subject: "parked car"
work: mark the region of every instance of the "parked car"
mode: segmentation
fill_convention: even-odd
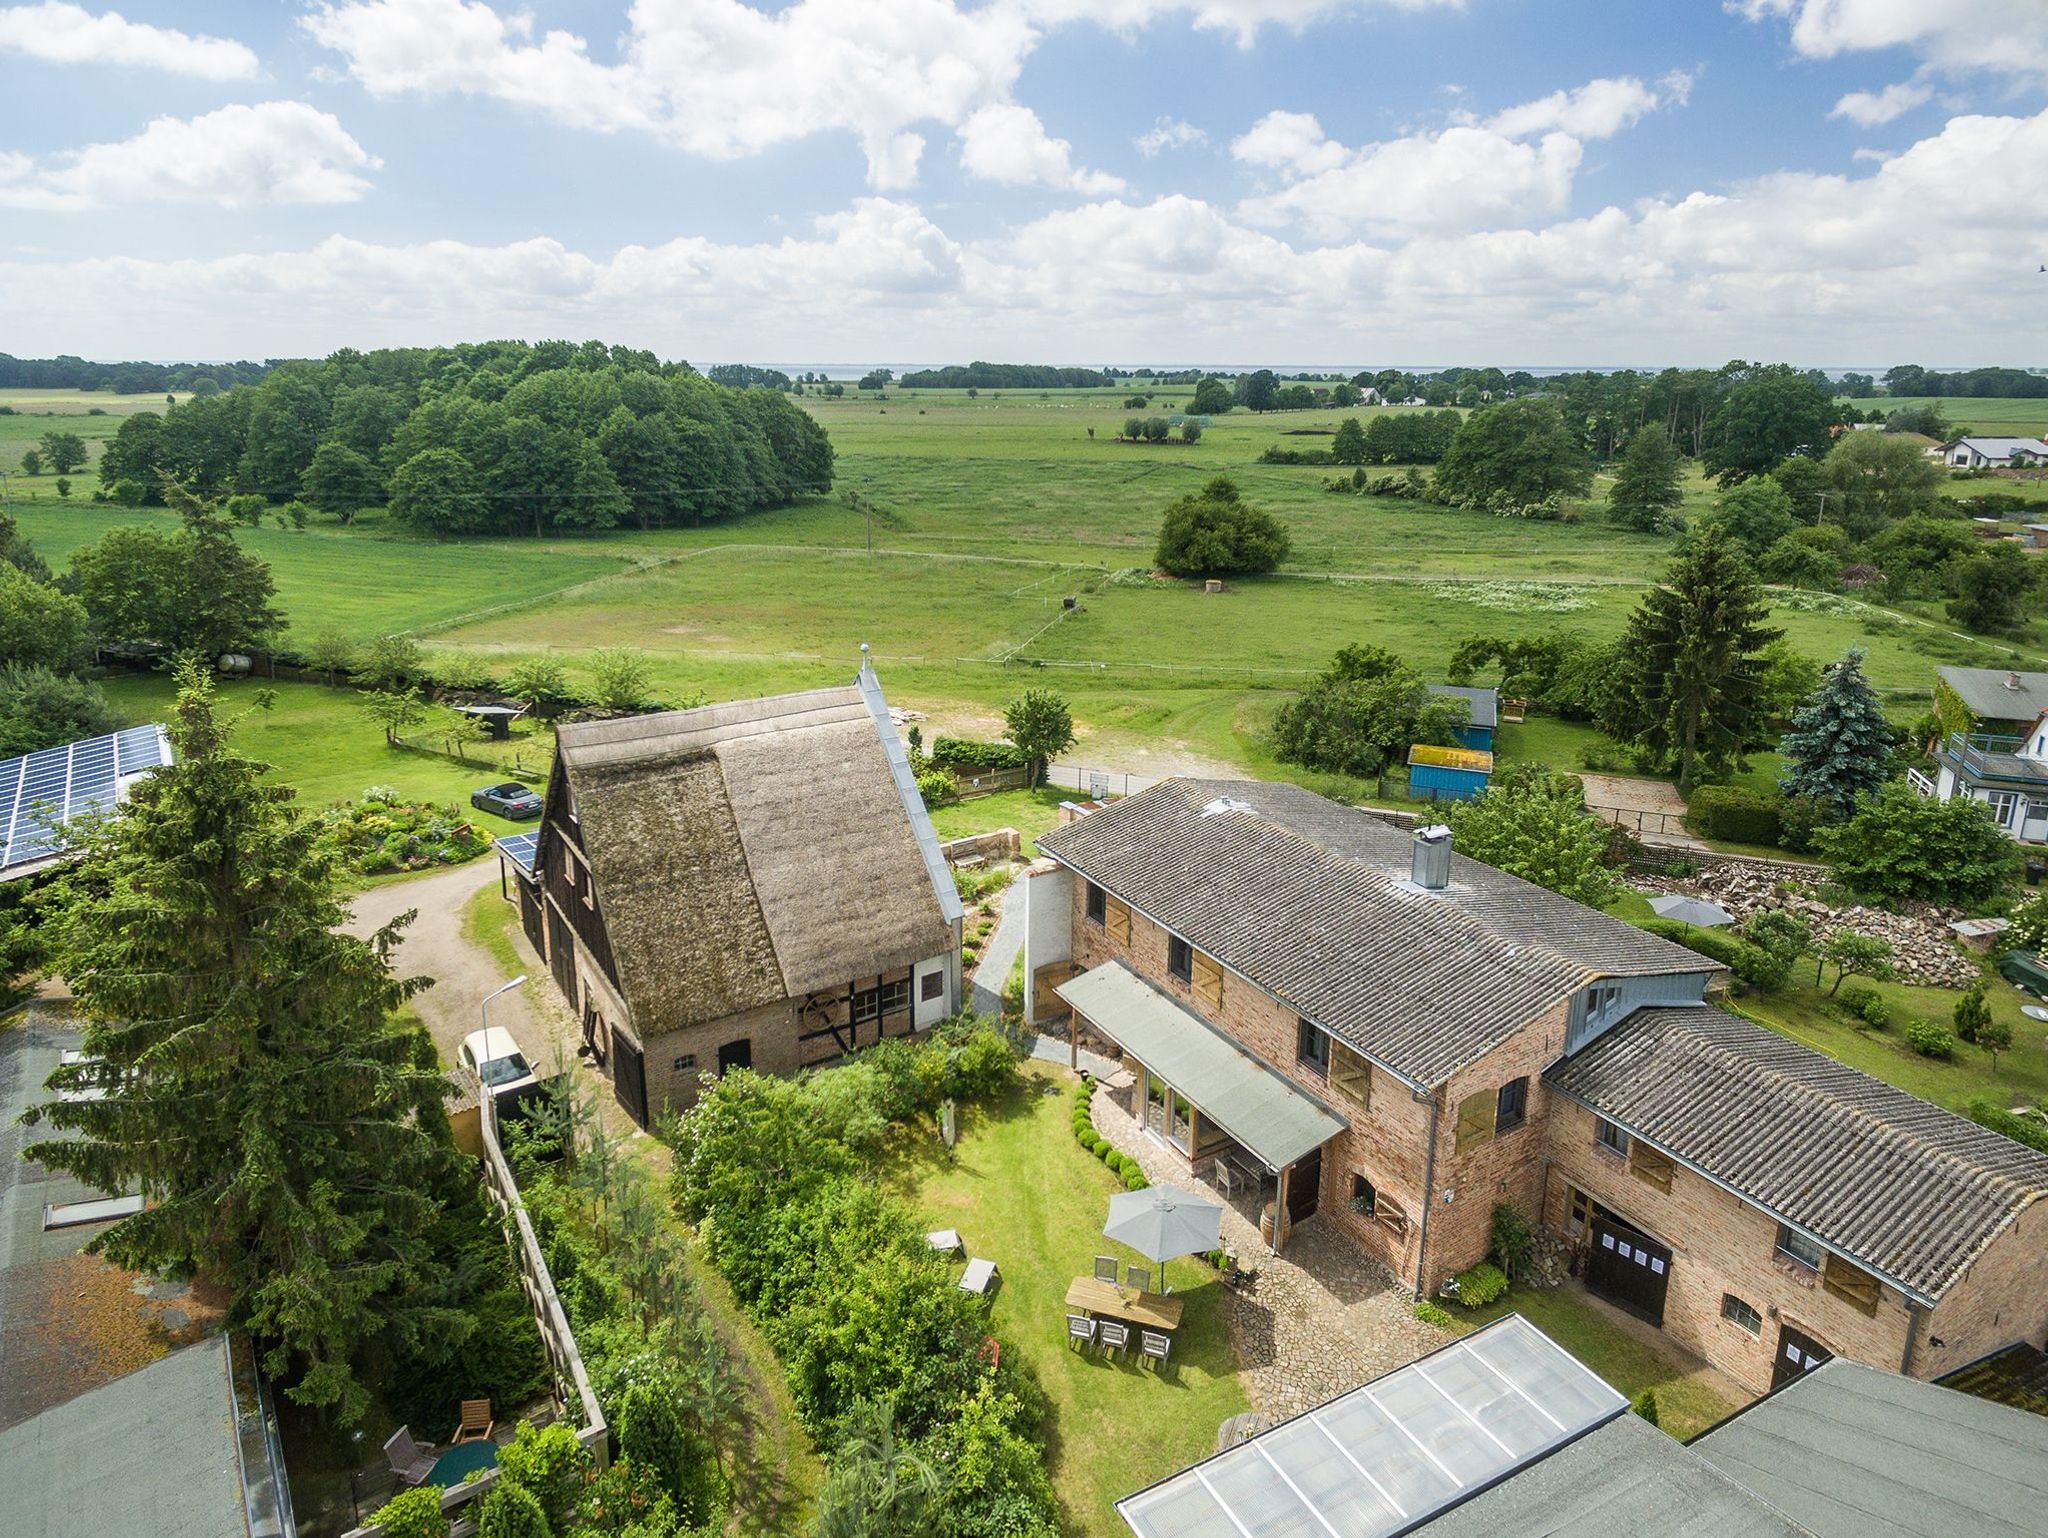
[[[510,1033],[501,1027],[491,1027],[468,1034],[460,1048],[459,1059],[462,1067],[476,1074],[496,1102],[501,1114],[511,1111],[538,1089],[538,1080]]]
[[[542,797],[535,791],[517,782],[506,782],[472,791],[472,807],[513,820],[522,820],[539,817],[543,809]]]

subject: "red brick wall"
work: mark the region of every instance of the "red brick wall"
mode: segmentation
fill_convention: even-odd
[[[2042,1278],[2044,1260],[2048,1260],[2048,1202],[2038,1202],[2021,1213],[1950,1289],[1923,1324],[1915,1350],[1913,1376],[1936,1378],[2011,1344],[2022,1341],[2041,1347],[2048,1344],[2048,1287]]]

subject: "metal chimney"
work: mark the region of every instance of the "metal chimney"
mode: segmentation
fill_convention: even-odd
[[[1438,891],[1449,887],[1452,849],[1452,832],[1448,826],[1437,824],[1418,828],[1414,835],[1412,854],[1412,878],[1415,885],[1425,890]]]

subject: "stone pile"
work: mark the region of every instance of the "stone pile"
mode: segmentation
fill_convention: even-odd
[[[1832,906],[1773,871],[1721,863],[1704,866],[1693,876],[1678,878],[1641,875],[1630,884],[1653,896],[1674,893],[1704,899],[1725,908],[1739,923],[1756,913],[1776,908],[1806,919],[1818,943],[1843,929],[1882,940],[1893,946],[1892,964],[1898,980],[1912,984],[1965,988],[1981,974],[1978,962],[1958,948],[1946,926],[1963,916],[1960,910],[1922,903],[1910,904],[1899,914],[1861,905]]]

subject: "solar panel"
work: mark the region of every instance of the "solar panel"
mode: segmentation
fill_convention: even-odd
[[[1505,1476],[1626,1411],[1626,1400],[1519,1315],[1512,1315],[1119,1502],[1117,1508],[1137,1538],[1389,1538],[1411,1530]]]
[[[534,872],[538,834],[530,832],[497,837],[494,842],[499,851],[529,877]]]
[[[0,762],[0,880],[27,873],[27,868],[59,852],[62,828],[72,819],[115,807],[131,778],[171,763],[170,747],[161,726],[145,725]]]

